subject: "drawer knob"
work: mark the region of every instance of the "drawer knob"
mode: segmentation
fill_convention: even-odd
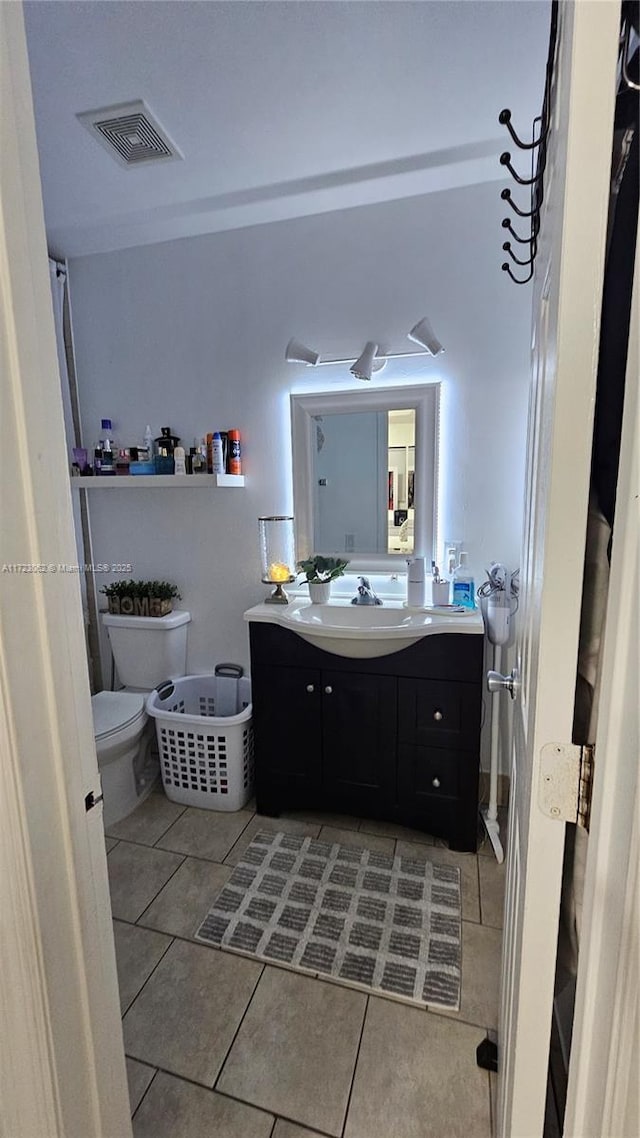
[[[437,776],[435,777],[434,777],[432,781],[432,785],[436,788],[439,788],[441,784],[440,780]]]
[[[314,684],[307,684],[306,687],[306,691],[309,693],[313,693],[315,689],[315,688]]]
[[[324,688],[325,693],[329,695],[332,694],[333,690],[332,686],[328,685]]]
[[[436,710],[433,715],[434,720],[439,721],[443,720],[443,714],[440,710]]]

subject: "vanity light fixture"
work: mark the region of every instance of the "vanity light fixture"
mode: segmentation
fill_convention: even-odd
[[[435,336],[427,317],[423,317],[408,333],[408,338],[412,341],[420,345],[432,356],[436,356],[445,350]]]
[[[365,346],[361,354],[351,367],[350,371],[356,378],[370,382],[375,357],[378,350],[378,345],[372,341],[368,341]]]
[[[285,350],[285,362],[304,363],[310,366],[314,366],[318,364],[319,358],[319,354],[315,352],[294,338],[291,338]]]
[[[410,340],[421,347],[421,351],[385,352],[376,342],[368,341],[359,357],[354,362],[352,358],[343,359],[339,358],[320,359],[320,355],[294,338],[289,341],[285,353],[285,361],[291,363],[303,363],[309,366],[323,366],[345,364],[352,364],[350,371],[355,377],[367,381],[371,380],[372,373],[382,370],[389,359],[399,359],[423,355],[436,356],[444,352],[444,348],[435,335],[426,315],[413,326],[407,335]]]

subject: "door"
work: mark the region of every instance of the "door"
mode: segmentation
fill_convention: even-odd
[[[595,778],[583,901],[583,914],[564,1130],[566,1136],[634,1138],[640,1133],[639,1056],[639,1018],[638,930],[640,926],[640,861],[639,792],[640,709],[639,705],[640,669],[638,635],[640,624],[640,514],[638,507],[640,484],[640,248],[637,245],[613,540],[601,673],[602,677],[595,747]]]
[[[375,811],[396,802],[396,718],[397,682],[395,677],[322,670],[323,745],[323,793],[327,799],[355,808]]]
[[[15,1138],[105,1138],[126,1138],[131,1132],[100,803],[86,810],[86,797],[99,791],[78,575],[65,569],[77,564],[35,133],[21,4],[0,4],[0,379],[3,388],[0,427],[0,532],[2,536],[2,610],[0,622],[0,908],[2,955],[0,987],[3,1027],[0,1043],[0,1094],[3,1132]]]
[[[510,813],[501,990],[497,1134],[502,1138],[540,1138],[543,1126],[565,825],[546,817],[538,807],[539,759],[545,744],[571,742],[585,538],[607,211],[619,16],[619,4],[561,3],[540,242],[534,281],[532,378],[529,414],[520,607],[517,623]]]
[[[259,812],[272,813],[289,801],[297,803],[304,802],[308,793],[308,802],[313,803],[320,791],[322,738],[320,670],[312,668],[296,668],[277,666],[253,668],[253,711],[257,805]]]

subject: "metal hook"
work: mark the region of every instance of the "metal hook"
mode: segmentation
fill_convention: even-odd
[[[503,271],[507,272],[515,284],[526,284],[532,279],[534,271],[533,262],[532,260],[529,274],[523,281],[514,276],[508,263],[503,263],[501,267]]]
[[[510,241],[504,242],[502,247],[504,251],[508,252],[512,260],[519,266],[525,266],[532,265],[536,255],[535,240],[532,236],[531,242],[532,242],[530,250],[531,257],[523,261],[518,259],[513,252]]]
[[[530,235],[525,238],[520,237],[513,228],[509,218],[504,218],[501,223],[503,228],[507,229],[516,242],[523,244],[528,244],[539,235],[540,223],[539,215],[536,214],[534,218]]]
[[[630,78],[628,71],[628,53],[630,40],[631,26],[631,22],[628,18],[625,23],[624,33],[621,38],[622,46],[621,65],[622,77],[628,89],[639,91],[640,85]]]
[[[500,112],[498,119],[499,123],[506,126],[513,140],[520,149],[527,150],[532,150],[538,147],[541,143],[545,141],[548,133],[549,123],[541,134],[539,138],[529,143],[523,141],[519,138],[511,124],[511,112],[507,107]]]
[[[534,176],[530,179],[526,179],[519,176],[511,164],[511,156],[509,152],[503,152],[500,157],[500,164],[507,167],[515,181],[520,185],[529,186],[534,185],[542,176],[544,172],[546,155],[544,150],[540,152],[544,159],[539,162]]]
[[[518,216],[525,218],[532,218],[538,215],[540,207],[542,203],[542,195],[540,195],[539,201],[534,207],[531,212],[524,211],[519,208],[512,199],[510,190],[507,188],[501,191],[501,199],[507,202]]]

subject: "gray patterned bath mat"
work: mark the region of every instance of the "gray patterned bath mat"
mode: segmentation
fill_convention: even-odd
[[[254,837],[196,934],[197,939],[221,948],[285,965],[302,972],[326,974],[350,986],[366,987],[415,1004],[459,1009],[461,970],[461,902],[459,869],[356,847],[280,833],[261,832]]]

